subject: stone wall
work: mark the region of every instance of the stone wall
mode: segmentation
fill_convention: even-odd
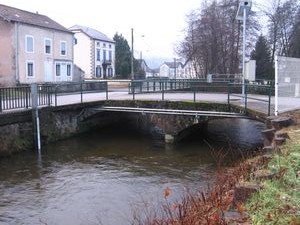
[[[111,114],[107,112],[103,112],[91,113],[88,109],[94,104],[80,104],[76,105],[56,107],[46,107],[39,110],[41,138],[42,145],[52,142],[64,139],[71,136],[90,130],[97,127],[105,126],[110,123],[116,122],[121,118],[116,114]],[[33,131],[32,114],[30,110],[25,111],[13,112],[0,114],[0,155],[5,155],[24,150],[32,150],[34,147],[34,140]],[[103,103],[98,101],[97,105],[101,105]]]

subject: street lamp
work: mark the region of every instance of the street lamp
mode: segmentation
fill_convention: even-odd
[[[238,10],[236,15],[236,19],[240,21],[243,21],[243,59],[242,66],[242,92],[243,102],[245,102],[245,52],[246,34],[246,20],[249,14],[252,4],[252,0],[240,0]]]

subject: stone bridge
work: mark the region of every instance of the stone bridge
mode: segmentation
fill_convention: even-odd
[[[99,107],[86,108],[84,113],[80,117],[79,121],[87,121],[91,118],[101,117],[105,114],[110,114],[115,121],[117,116],[119,120],[130,122],[131,126],[136,128],[150,135],[154,138],[162,139],[167,143],[171,143],[179,141],[195,129],[205,130],[209,121],[214,119],[227,118],[245,118],[263,120],[262,115],[254,114],[247,116],[243,114],[243,108],[235,106],[230,107],[226,104],[214,103],[198,103],[184,102],[152,101],[110,101]]]
[[[158,138],[172,143],[179,140],[190,132],[195,128],[205,129],[209,120],[223,117],[217,115],[213,116],[193,114],[189,115],[166,113],[168,114],[152,113],[121,112],[105,111],[100,109],[104,107],[124,107],[156,109],[177,110],[227,112],[243,113],[243,108],[241,107],[217,103],[203,103],[183,102],[161,101],[139,101],[125,100],[123,101],[102,101],[54,107],[44,107],[39,110],[40,128],[42,145],[59,140],[81,133],[88,131],[94,128],[104,128],[114,123],[116,124],[125,122],[138,129],[153,136],[153,138]],[[29,149],[34,147],[34,128],[32,117],[31,110],[25,110],[14,112],[0,114],[0,155],[22,150]],[[248,116],[254,119],[261,120],[265,119],[266,115],[248,111]]]

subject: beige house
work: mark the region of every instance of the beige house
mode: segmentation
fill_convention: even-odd
[[[61,25],[46,16],[21,10],[0,4],[0,86],[6,86],[20,84],[37,82],[38,83],[51,82],[72,81],[73,77],[73,33]]]
[[[99,31],[92,28],[87,27],[78,25],[75,25],[68,29],[73,32],[75,37],[74,50],[74,63],[82,69],[85,73],[85,79],[105,79],[115,77],[115,42],[104,34]]]

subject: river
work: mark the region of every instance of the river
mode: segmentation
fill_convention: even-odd
[[[122,128],[114,126],[106,129],[96,130],[62,141],[44,146],[40,158],[32,151],[17,154],[7,158],[0,159],[0,224],[26,224],[69,225],[85,224],[123,225],[131,224],[133,215],[138,214],[148,207],[155,207],[168,201],[172,202],[179,199],[187,190],[192,191],[208,187],[208,183],[213,181],[216,168],[216,163],[208,143],[216,149],[225,151],[229,142],[241,152],[246,152],[262,143],[261,131],[265,128],[264,124],[252,120],[240,119],[225,119],[209,122],[208,131],[205,135],[198,132],[174,146],[165,146],[152,140],[138,131],[130,130],[125,124]],[[163,195],[164,191],[167,187],[171,189],[171,196],[166,200]]]

